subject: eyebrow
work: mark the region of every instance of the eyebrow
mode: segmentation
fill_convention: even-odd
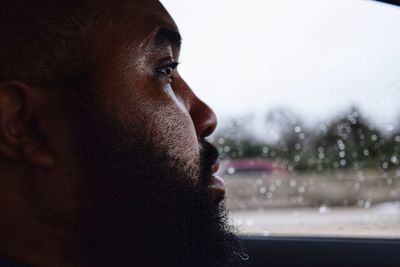
[[[154,43],[155,47],[159,48],[164,47],[169,45],[174,46],[179,49],[181,45],[182,41],[182,38],[179,32],[176,30],[165,27],[160,27],[154,36]]]

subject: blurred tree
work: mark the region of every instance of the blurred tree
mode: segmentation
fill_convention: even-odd
[[[218,149],[222,158],[227,159],[239,159],[269,158],[284,164],[296,171],[308,170],[323,171],[342,168],[351,168],[355,170],[366,168],[377,168],[385,170],[399,165],[400,157],[400,128],[395,129],[391,135],[386,135],[365,117],[358,108],[354,107],[341,114],[328,123],[319,125],[316,129],[307,129],[299,118],[287,110],[279,109],[270,112],[266,115],[265,126],[275,138],[263,141],[256,137],[251,131],[251,125],[252,115],[232,120],[215,135],[214,142]]]

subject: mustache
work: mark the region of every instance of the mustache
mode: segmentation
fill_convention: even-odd
[[[201,162],[202,176],[206,178],[207,179],[209,179],[211,175],[211,170],[213,165],[218,161],[219,157],[219,153],[216,147],[204,139],[200,144],[200,156]]]

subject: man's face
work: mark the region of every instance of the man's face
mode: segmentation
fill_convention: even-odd
[[[216,126],[216,116],[207,105],[197,98],[179,74],[177,68],[179,60],[180,44],[180,36],[177,28],[172,19],[158,1],[135,1],[134,7],[126,11],[110,30],[99,29],[94,49],[97,68],[91,90],[92,96],[96,98],[97,104],[111,120],[117,121],[127,131],[126,135],[140,137],[141,142],[147,141],[159,153],[164,154],[180,167],[181,171],[189,174],[194,179],[200,174],[200,159],[201,141],[213,132]],[[216,192],[221,199],[222,186]],[[117,7],[109,13],[121,11]],[[218,188],[219,184],[217,180],[214,188]],[[131,136],[125,142],[132,142]]]
[[[93,266],[125,266],[130,263],[139,263],[148,266],[164,264],[168,266],[232,266],[235,255],[239,253],[239,246],[226,224],[223,206],[220,202],[223,196],[222,182],[211,174],[216,170],[217,153],[214,147],[204,140],[216,128],[216,117],[209,107],[197,98],[179,74],[176,68],[179,58],[180,40],[177,28],[171,18],[158,1],[136,1],[132,9],[121,10],[121,7],[110,7],[109,12],[123,15],[110,25],[98,30],[93,48],[97,68],[90,86],[84,91],[71,93],[70,100],[73,158],[73,164],[68,173],[76,188],[75,196],[80,202],[78,230],[81,236],[79,251],[69,251],[71,260],[83,250],[87,258],[82,260]]]

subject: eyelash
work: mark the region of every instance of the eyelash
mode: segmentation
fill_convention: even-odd
[[[168,78],[172,80],[174,77],[171,75],[174,70],[178,67],[179,63],[177,62],[172,62],[172,63],[165,65],[156,69],[157,74],[158,74],[164,77]]]

